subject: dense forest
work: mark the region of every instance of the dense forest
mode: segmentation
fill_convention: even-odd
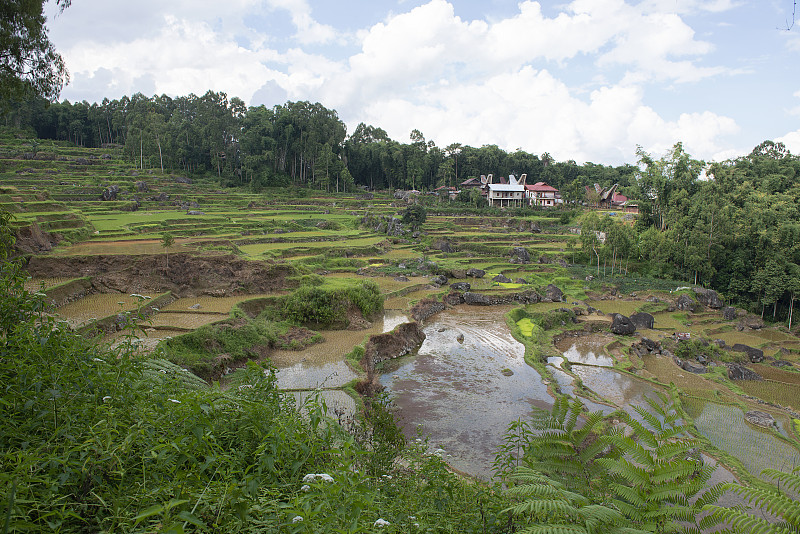
[[[147,97],[139,93],[116,100],[104,99],[102,103],[68,102],[49,104],[42,98],[20,103],[5,119],[8,125],[33,128],[40,138],[71,141],[80,146],[97,147],[107,144],[124,145],[127,156],[140,167],[167,172],[212,175],[228,186],[247,186],[256,191],[264,187],[290,184],[342,192],[361,185],[374,189],[408,189],[431,190],[441,185],[456,186],[467,178],[492,173],[496,176],[527,173],[529,183],[544,181],[560,189],[569,189],[572,184],[633,185],[634,166],[613,167],[591,164],[577,165],[574,161],[556,162],[546,152],[539,156],[520,150],[508,153],[494,144],[476,148],[456,143],[440,148],[416,129],[410,133],[409,144],[391,140],[383,129],[361,123],[350,135],[336,112],[318,103],[290,102],[272,107],[247,107],[241,99],[210,91],[202,96],[170,97],[166,95]]]

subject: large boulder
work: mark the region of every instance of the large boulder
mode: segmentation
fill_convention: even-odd
[[[687,360],[682,360],[678,358],[675,358],[675,363],[680,367],[686,371],[696,374],[702,374],[707,373],[708,370],[703,365]]]
[[[477,305],[486,306],[494,304],[493,300],[485,294],[470,292],[466,292],[463,294],[465,303],[471,305]]]
[[[754,315],[747,315],[742,317],[737,326],[741,327],[741,329],[747,329],[758,330],[764,328],[765,324],[763,320],[759,317]]]
[[[450,241],[446,239],[437,239],[431,246],[432,248],[440,251],[446,253],[451,253],[455,252],[455,249]]]
[[[545,297],[550,299],[554,302],[561,302],[563,299],[563,292],[556,286],[550,283],[545,289]]]
[[[512,248],[509,261],[512,263],[526,264],[530,262],[530,254],[525,248],[521,247]]]
[[[188,184],[192,184],[193,182],[194,181],[190,178],[182,176],[175,176],[174,179],[176,183]]]
[[[725,363],[728,370],[728,377],[732,380],[762,380],[763,378],[752,370],[742,365],[734,363]]]
[[[731,347],[733,351],[746,353],[751,363],[759,363],[763,362],[764,358],[764,354],[762,350],[744,344],[738,343]]]
[[[512,283],[512,279],[511,279],[507,277],[502,274],[499,274],[492,279],[492,280],[499,283]]]
[[[517,294],[514,297],[514,301],[525,304],[534,304],[542,301],[542,297],[538,293],[532,290],[527,290]]]
[[[101,195],[101,201],[108,201],[117,200],[118,192],[119,194],[120,188],[116,185],[112,185],[105,189],[104,189]]]
[[[471,285],[467,282],[459,282],[451,284],[450,285],[451,289],[458,291],[470,291],[471,287]]]
[[[482,278],[485,276],[486,272],[483,270],[475,268],[471,268],[466,271],[466,275],[467,277],[478,278]]]
[[[637,328],[644,329],[653,329],[654,325],[654,318],[651,314],[643,312],[637,312],[630,316],[630,319]]]
[[[725,304],[716,291],[708,289],[700,288],[695,287],[693,290],[698,301],[705,306],[716,309],[721,309]]]
[[[727,306],[722,309],[723,319],[729,321],[735,320],[737,316],[736,308],[731,306]]]
[[[147,183],[143,181],[137,181],[136,183],[135,181],[135,186],[138,192],[147,192],[149,191],[149,187]]]
[[[446,307],[444,303],[433,299],[423,299],[413,306],[410,312],[413,319],[417,321],[422,321],[440,312],[445,310]]]
[[[774,418],[771,414],[758,410],[752,410],[745,413],[745,419],[750,423],[760,427],[766,428],[770,428],[776,425],[776,422]]]
[[[439,287],[447,284],[448,280],[446,276],[442,275],[439,275],[432,277],[430,281],[432,285]]]
[[[632,335],[636,330],[636,325],[627,317],[621,314],[614,314],[613,317],[610,329],[612,333],[620,335]]]
[[[692,298],[687,295],[683,294],[676,300],[675,305],[676,309],[683,311],[695,312],[696,307],[696,302]]]

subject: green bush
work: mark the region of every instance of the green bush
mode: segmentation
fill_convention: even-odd
[[[368,280],[349,287],[338,288],[331,288],[311,286],[302,286],[284,300],[282,308],[283,315],[289,320],[302,324],[312,324],[324,327],[331,327],[335,325],[348,325],[349,321],[347,316],[351,306],[355,307],[366,317],[370,317],[383,309],[383,299],[378,286],[373,282]]]

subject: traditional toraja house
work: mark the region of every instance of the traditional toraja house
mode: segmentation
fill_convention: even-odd
[[[529,206],[553,207],[560,199],[559,190],[543,182],[537,182],[536,184],[530,185],[525,185],[525,198]]]
[[[608,188],[604,188],[595,182],[594,186],[585,186],[587,201],[601,209],[617,209],[625,212],[638,213],[638,205],[631,203],[628,198],[617,191],[619,185],[615,184]]]
[[[523,174],[520,179],[516,179],[513,175],[509,175],[508,180],[501,178],[501,183],[496,184],[492,183],[492,175],[488,176],[486,185],[488,192],[487,198],[490,206],[508,207],[506,206],[520,207],[524,204],[525,190],[525,183],[527,175]]]

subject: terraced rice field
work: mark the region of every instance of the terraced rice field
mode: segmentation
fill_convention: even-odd
[[[119,313],[136,311],[143,302],[138,297],[122,294],[93,294],[62,306],[58,310],[58,314],[63,318],[74,328],[81,327],[93,321]]]

